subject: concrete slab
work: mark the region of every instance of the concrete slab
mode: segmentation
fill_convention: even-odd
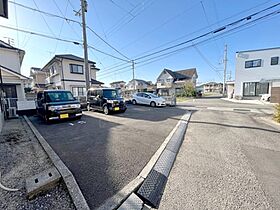
[[[40,173],[26,179],[26,185],[27,195],[28,199],[32,199],[39,194],[48,190],[52,188],[58,184],[61,178],[61,176],[58,171],[55,167],[52,167]]]
[[[132,193],[128,198],[118,209],[119,210],[142,210],[144,203],[136,194]]]

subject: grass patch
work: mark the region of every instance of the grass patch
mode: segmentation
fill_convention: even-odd
[[[176,97],[176,102],[184,102],[189,100],[189,98],[185,97]]]
[[[275,106],[275,110],[274,117],[273,117],[276,122],[280,123],[280,103]]]

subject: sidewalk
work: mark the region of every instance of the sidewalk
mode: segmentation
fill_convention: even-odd
[[[272,106],[276,103],[272,103],[259,100],[242,100],[244,99],[240,100],[234,99],[225,98],[221,98],[222,100],[231,102],[236,103],[245,104],[249,104],[264,105],[270,105]]]
[[[280,153],[280,144],[279,140],[280,130],[255,120],[251,116],[238,113],[228,113],[227,115],[216,112],[208,111],[198,111],[192,115],[185,138],[170,175],[160,205],[160,210],[201,209],[279,209],[280,205],[280,167],[279,163]]]
[[[0,209],[10,210],[19,209],[75,209],[65,187],[61,184],[46,193],[41,195],[30,201],[26,199],[25,179],[31,176],[41,172],[46,169],[51,167],[52,165],[50,161],[37,140],[22,117],[18,119],[7,120],[4,125],[2,132],[0,134],[0,155],[1,159],[0,166],[0,172],[1,174],[0,183],[7,187],[20,189],[15,192],[6,191],[0,187]]]

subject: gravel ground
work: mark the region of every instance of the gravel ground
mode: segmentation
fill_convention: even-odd
[[[269,126],[256,121],[253,115],[237,113],[228,113],[216,111],[198,111],[193,114],[183,143],[167,183],[160,207],[161,210],[168,209],[258,209],[280,209],[279,193],[280,185],[280,166],[279,162],[280,154],[280,140],[279,142],[280,131]]]
[[[7,187],[20,189],[16,192],[12,192],[6,191],[0,188],[0,209],[14,210],[17,209],[75,209],[67,191],[65,186],[61,184],[49,191],[41,195],[30,201],[26,198],[25,179],[38,173],[48,168],[52,167],[52,164],[23,118],[7,120],[0,135],[0,150],[1,164],[0,162],[1,183]]]

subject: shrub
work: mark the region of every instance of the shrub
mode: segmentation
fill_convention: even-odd
[[[279,123],[280,123],[280,103],[275,106],[274,120]]]
[[[186,83],[183,88],[183,96],[190,97],[192,97],[196,95],[196,92],[193,84],[189,82],[190,83]]]

